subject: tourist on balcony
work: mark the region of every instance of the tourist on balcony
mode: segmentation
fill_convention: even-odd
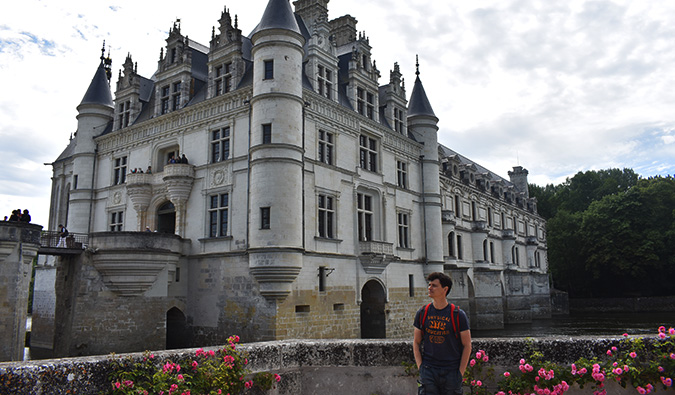
[[[182,157],[180,159],[180,163],[184,164],[188,164],[188,160],[185,154],[182,154]]]
[[[20,217],[20,222],[30,223],[31,219],[31,217],[28,210],[24,208],[23,212]]]
[[[435,272],[428,275],[428,295],[434,302],[420,308],[416,314],[414,321],[414,333],[413,348],[415,360],[419,370],[418,395],[425,395],[436,394],[441,395],[461,395],[463,376],[467,366],[471,352],[471,337],[468,320],[465,312],[453,304],[448,303],[447,296],[452,287],[452,280],[446,273]],[[419,348],[423,345],[423,351]]]
[[[58,225],[59,231],[59,237],[60,237],[59,241],[57,245],[57,248],[66,247],[66,237],[67,237],[69,233],[65,226],[61,224]]]

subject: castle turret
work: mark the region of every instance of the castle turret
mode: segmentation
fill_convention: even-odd
[[[100,59],[100,63],[92,80],[81,102],[77,108],[78,112],[77,118],[78,124],[72,158],[73,180],[78,180],[71,187],[68,203],[68,216],[67,225],[70,232],[86,233],[90,231],[89,227],[92,192],[95,171],[96,149],[94,138],[102,134],[113,120],[114,106],[109,84],[111,59],[104,56],[105,50],[104,46]]]
[[[421,159],[423,188],[423,209],[425,236],[425,273],[436,271],[443,271],[443,251],[441,217],[441,201],[439,175],[438,140],[437,136],[438,128],[438,119],[435,115],[426,94],[419,76],[419,63],[417,63],[416,80],[411,95],[408,107],[408,130],[414,135],[416,139],[424,144],[423,155]]]
[[[250,144],[249,226],[250,270],[260,284],[260,291],[267,299],[284,299],[290,292],[292,283],[300,272],[303,254],[302,202],[303,198],[302,174],[303,168],[303,147],[302,122],[304,102],[302,96],[302,69],[304,41],[288,0],[270,0],[260,22],[252,33],[253,85]]]

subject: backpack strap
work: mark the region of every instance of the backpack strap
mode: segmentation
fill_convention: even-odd
[[[458,307],[453,304],[451,304],[451,320],[453,327],[453,332],[455,333],[455,337],[458,338],[459,328],[459,312],[457,315],[457,322],[455,322],[455,308],[459,309]]]
[[[423,317],[421,322],[421,326],[423,331],[427,331],[425,329],[425,323],[428,312],[429,306],[430,308],[431,303],[427,304],[429,305],[426,305]]]

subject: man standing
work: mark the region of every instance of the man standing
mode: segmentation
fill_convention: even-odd
[[[444,273],[435,272],[428,275],[428,296],[434,301],[428,305],[421,308],[416,314],[414,321],[414,339],[413,343],[415,360],[418,366],[420,377],[418,395],[462,395],[462,378],[467,366],[471,352],[471,337],[468,320],[464,311],[453,305],[448,303],[447,296],[452,287],[452,279]],[[423,352],[419,349],[423,344]]]

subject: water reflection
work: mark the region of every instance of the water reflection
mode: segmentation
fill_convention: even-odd
[[[478,338],[493,337],[556,337],[579,336],[608,336],[615,337],[627,333],[631,335],[656,335],[658,326],[675,327],[675,312],[647,313],[625,313],[610,312],[606,313],[574,313],[567,316],[557,316],[550,319],[535,320],[530,324],[509,324],[504,329],[490,330],[472,330],[472,337]]]

